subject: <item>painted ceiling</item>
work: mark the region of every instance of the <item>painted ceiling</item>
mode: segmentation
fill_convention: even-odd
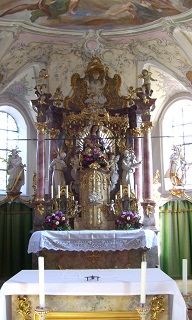
[[[157,122],[163,107],[172,99],[184,93],[191,96],[192,92],[192,0],[186,0],[115,0],[111,1],[103,0],[41,0],[37,1],[33,0],[1,0],[0,13],[0,105],[12,102],[22,105],[29,114],[34,124],[35,114],[30,104],[30,100],[35,98],[35,79],[42,67],[49,71],[49,91],[53,94],[58,86],[66,97],[71,95],[71,78],[74,73],[78,73],[82,77],[92,56],[98,56],[109,71],[111,77],[115,74],[119,74],[121,78],[121,85],[120,94],[127,97],[129,86],[136,88],[141,85],[138,76],[143,68],[147,68],[158,81],[152,84],[153,88],[153,98],[156,98],[156,108],[153,114],[153,120]]]
[[[22,20],[30,23],[54,28],[81,29],[88,29],[92,28],[107,29],[140,25],[152,22],[158,19],[183,13],[192,8],[192,4],[190,0],[134,0],[130,1],[120,0],[114,0],[110,1],[104,0],[93,0],[89,1],[85,0],[43,0],[35,1],[19,0],[15,1],[11,0],[1,0],[0,13],[0,17],[10,19],[11,17],[16,20]]]

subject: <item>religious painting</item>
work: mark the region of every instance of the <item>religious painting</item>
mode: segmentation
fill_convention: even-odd
[[[0,19],[11,19],[23,21],[30,23],[54,28],[81,29],[105,29],[141,25],[147,23],[169,16],[177,15],[186,11],[192,8],[192,4],[191,1],[185,0],[130,0],[132,1],[120,0],[107,1],[105,0],[93,0],[89,1],[85,0],[30,0],[19,0],[15,1],[11,0],[1,0],[0,15]]]

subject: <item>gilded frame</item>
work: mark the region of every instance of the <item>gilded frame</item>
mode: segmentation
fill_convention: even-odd
[[[46,315],[45,320],[104,320],[129,320],[139,320],[141,319],[139,314],[135,311],[102,311],[97,312],[50,312]],[[38,315],[34,314],[34,320],[39,320],[39,319]]]

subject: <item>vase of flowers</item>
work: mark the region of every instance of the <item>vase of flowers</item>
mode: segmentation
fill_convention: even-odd
[[[69,220],[66,214],[61,211],[57,210],[47,215],[45,218],[43,226],[43,229],[47,230],[62,231],[67,230],[71,230],[71,227],[69,223]]]
[[[123,211],[120,216],[116,219],[115,223],[116,229],[121,230],[138,229],[142,227],[142,223],[140,221],[141,217],[140,216],[136,211],[132,210],[127,210],[129,211]]]
[[[92,148],[87,148],[83,154],[82,161],[82,166],[85,168],[89,168],[96,164],[99,165],[97,166],[103,168],[107,167],[108,163],[105,153],[103,152],[98,148],[90,149]]]

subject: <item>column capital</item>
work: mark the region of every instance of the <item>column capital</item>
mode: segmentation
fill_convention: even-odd
[[[141,125],[141,129],[143,133],[146,132],[150,132],[152,127],[153,127],[153,126],[152,122],[148,121],[146,122],[142,122]]]
[[[141,128],[137,128],[139,127],[135,128],[134,128],[130,130],[131,134],[135,137],[140,137],[142,133],[142,132]]]
[[[36,122],[35,124],[38,134],[45,134],[46,129],[47,127],[46,123],[42,122]]]

